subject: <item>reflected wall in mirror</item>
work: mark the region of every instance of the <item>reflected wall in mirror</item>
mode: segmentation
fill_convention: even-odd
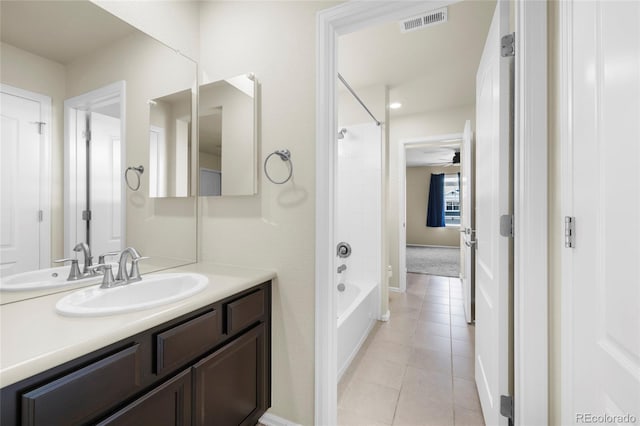
[[[149,196],[154,198],[173,197],[189,197],[190,172],[192,137],[191,128],[192,102],[191,89],[149,100],[150,117],[149,140]]]
[[[257,194],[256,136],[257,82],[252,72],[227,79],[201,85],[199,92],[199,196],[243,196]]]
[[[70,283],[59,279],[71,269],[68,262],[61,268],[53,259],[78,258],[81,270],[84,259],[83,250],[72,250],[80,243],[89,243],[96,264],[99,255],[132,246],[149,259],[139,264],[143,273],[196,262],[196,197],[190,192],[194,178],[188,175],[197,157],[186,148],[180,151],[181,159],[171,160],[188,173],[178,179],[167,170],[174,183],[167,183],[167,192],[172,188],[181,198],[150,198],[149,153],[150,116],[149,101],[174,92],[188,101],[177,119],[181,120],[175,131],[184,140],[195,134],[194,93],[196,89],[196,63],[124,22],[89,1],[57,2],[46,1],[4,2],[0,3],[0,82],[2,86],[2,141],[0,155],[2,167],[0,222],[0,304],[94,283],[100,279]],[[145,172],[130,178],[140,177],[139,190],[132,190],[125,185],[124,171],[142,165]],[[25,280],[28,291],[18,290]],[[29,284],[34,278],[40,280],[37,286]]]

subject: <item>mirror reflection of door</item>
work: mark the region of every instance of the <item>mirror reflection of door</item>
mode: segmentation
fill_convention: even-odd
[[[124,226],[125,204],[123,200],[123,149],[122,133],[123,123],[121,119],[124,99],[124,82],[118,82],[65,101],[65,118],[68,135],[67,147],[72,153],[65,190],[69,206],[69,212],[65,211],[66,219],[70,225],[65,233],[65,252],[67,256],[73,254],[72,249],[78,242],[85,242],[91,247],[92,253],[99,254],[121,250],[124,246]]]
[[[49,169],[48,137],[50,122],[50,118],[44,114],[51,109],[51,98],[9,86],[2,85],[1,99],[0,188],[0,275],[4,276],[50,266],[49,243],[50,228],[49,183]]]

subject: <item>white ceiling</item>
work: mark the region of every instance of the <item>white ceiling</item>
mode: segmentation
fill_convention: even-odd
[[[390,112],[391,116],[405,115],[475,104],[475,77],[496,1],[470,0],[451,5],[448,9],[448,22],[402,34],[399,22],[392,22],[339,37],[338,70],[354,89],[383,85],[387,85],[390,90],[390,101],[402,102],[402,108]]]
[[[136,29],[88,1],[0,1],[0,39],[6,43],[62,64],[67,64],[75,59],[136,31]]]
[[[451,141],[438,144],[430,144],[422,146],[414,146],[406,149],[406,166],[409,167],[432,166],[443,166],[451,164],[455,152],[459,151],[460,143],[459,141]]]

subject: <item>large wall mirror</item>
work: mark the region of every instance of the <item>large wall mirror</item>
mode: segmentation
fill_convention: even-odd
[[[247,73],[230,78],[201,85],[199,92],[199,196],[243,196],[257,194],[257,171],[256,163],[257,155],[256,132],[257,82],[253,73]]]
[[[0,3],[0,82],[2,86],[2,111],[0,245],[0,303],[8,303],[96,282],[76,282],[60,287],[51,282],[66,278],[66,271],[50,269],[70,263],[53,263],[59,258],[78,258],[81,270],[84,262],[84,250],[73,250],[81,243],[88,243],[95,265],[100,255],[132,246],[149,258],[139,264],[143,273],[196,262],[197,198],[194,172],[197,155],[191,148],[192,135],[196,134],[195,99],[197,66],[195,62],[122,21],[91,2],[16,1]],[[7,284],[22,280],[44,282],[52,285],[20,290]],[[150,145],[155,128],[157,138],[155,146]]]

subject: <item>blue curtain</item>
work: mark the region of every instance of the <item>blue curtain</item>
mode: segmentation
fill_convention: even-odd
[[[431,174],[429,193],[427,211],[427,217],[426,226],[431,227],[445,227],[445,212],[444,189],[444,174]]]

